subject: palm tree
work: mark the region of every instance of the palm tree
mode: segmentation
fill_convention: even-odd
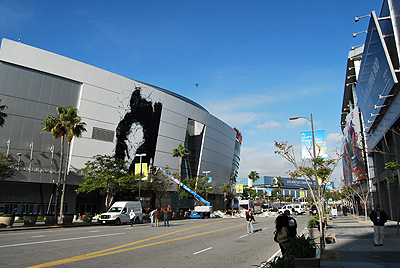
[[[64,173],[64,177],[63,184],[61,199],[60,209],[60,213],[61,219],[63,216],[63,210],[65,191],[67,175],[69,162],[70,148],[71,142],[74,137],[78,138],[82,136],[82,133],[86,131],[86,123],[82,122],[80,117],[78,115],[78,110],[69,106],[62,115],[64,123],[65,121],[67,126],[66,132],[67,130],[66,135],[68,143],[67,155]]]
[[[63,163],[64,140],[64,137],[67,132],[67,125],[64,120],[65,108],[61,106],[56,107],[57,117],[49,115],[42,121],[41,125],[44,125],[44,128],[39,132],[51,132],[55,140],[61,137],[61,148],[59,170],[57,187],[56,188],[55,200],[56,200],[55,208],[56,224],[58,224],[57,217],[58,219],[58,201],[59,187],[61,182],[61,178]]]
[[[283,186],[284,186],[284,180],[279,176],[275,178],[274,181],[274,185],[277,186],[279,190],[279,195],[280,193],[280,187]],[[281,197],[280,200],[281,202]]]
[[[7,114],[3,112],[7,107],[8,109],[8,106],[4,105],[0,105],[0,127],[2,127],[3,126],[5,122],[5,118],[8,116]],[[0,102],[1,104],[1,100],[0,98]]]
[[[178,148],[173,149],[172,157],[179,157],[179,181],[178,200],[178,213],[180,210],[180,194],[181,190],[180,187],[182,175],[182,159],[190,155],[188,149],[181,144],[179,144]]]
[[[252,180],[253,183],[260,178],[258,173],[255,171],[251,171],[249,175],[248,176],[249,179]]]
[[[224,183],[219,187],[219,191],[222,192],[224,196],[223,195],[224,205],[224,210],[223,210],[225,213],[226,209],[226,204],[227,192],[228,194],[231,190],[231,184],[228,184]]]

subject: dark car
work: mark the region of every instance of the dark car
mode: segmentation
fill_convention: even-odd
[[[310,209],[309,214],[312,216],[314,216],[318,214],[318,211],[316,206],[314,204]]]

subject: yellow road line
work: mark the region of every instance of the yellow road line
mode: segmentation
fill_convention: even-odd
[[[78,261],[98,257],[119,253],[123,252],[142,248],[174,241],[177,241],[194,237],[207,234],[213,233],[238,227],[246,225],[246,223],[211,231],[190,235],[183,237],[166,240],[138,246],[124,249],[121,248],[147,241],[162,237],[176,233],[196,228],[213,224],[217,223],[208,223],[210,224],[205,224],[176,231],[169,233],[146,239],[127,244],[116,247],[95,252],[81,255],[60,260],[50,262],[32,266],[26,268],[33,268],[46,267]]]

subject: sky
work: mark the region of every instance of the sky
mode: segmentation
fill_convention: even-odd
[[[328,155],[334,158],[341,145],[340,115],[343,97],[347,59],[351,46],[365,44],[365,33],[353,38],[352,33],[367,30],[369,19],[365,18],[355,24],[354,17],[370,14],[372,10],[379,14],[383,0],[338,0],[332,1],[310,0],[305,1],[231,0],[188,0],[184,1],[166,0],[94,1],[0,0],[0,37],[17,41],[77,60],[120,75],[173,91],[198,103],[227,124],[240,130],[243,136],[240,159],[239,178],[247,177],[252,170],[257,171],[260,176],[278,176],[287,177],[287,171],[294,169],[288,162],[274,152],[274,141],[286,141],[294,146],[299,161],[301,152],[301,132],[311,130],[310,122],[304,119],[289,121],[290,116],[313,117],[315,130],[326,130]],[[341,183],[342,169],[340,164],[333,173],[332,180],[338,187]]]

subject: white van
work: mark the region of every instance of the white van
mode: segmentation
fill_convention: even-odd
[[[119,225],[123,223],[130,223],[129,213],[133,209],[137,217],[136,218],[134,223],[142,223],[142,209],[141,202],[139,201],[118,201],[113,204],[107,212],[100,215],[99,221],[101,224],[114,223],[117,225]]]
[[[305,211],[304,207],[300,204],[287,204],[278,210],[279,214],[283,214],[285,210],[289,210],[291,214],[293,208],[295,209],[295,213],[296,215],[300,214],[304,214],[305,212]]]

